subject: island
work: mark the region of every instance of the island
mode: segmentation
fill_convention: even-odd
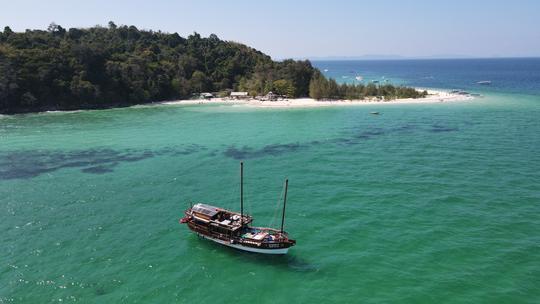
[[[339,84],[333,79],[328,79],[307,60],[289,60],[276,61],[259,51],[240,43],[222,40],[213,34],[205,38],[195,32],[185,39],[176,33],[166,33],[159,31],[141,30],[134,26],[119,26],[110,21],[107,27],[99,26],[88,28],[65,28],[53,23],[45,30],[27,30],[21,33],[12,31],[7,25],[0,34],[0,114],[9,114],[58,110],[97,109],[179,100],[215,98],[220,101],[231,96],[231,92],[242,92],[252,104],[255,96],[277,96],[276,101],[286,100],[289,105],[297,99],[298,105],[306,104],[306,100],[320,101],[320,105],[333,104],[338,100],[382,101],[423,98],[429,95],[427,91],[389,84]]]

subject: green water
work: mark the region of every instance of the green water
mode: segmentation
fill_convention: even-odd
[[[492,95],[469,102],[425,105],[389,105],[286,110],[249,108],[240,106],[162,106],[68,113],[50,113],[0,118],[0,303],[82,302],[87,303],[390,303],[539,303],[540,295],[540,104],[537,96]],[[189,201],[200,201],[238,210],[239,182],[239,160],[245,160],[247,208],[258,225],[279,224],[274,214],[285,176],[290,180],[286,229],[298,243],[287,256],[271,257],[240,252],[199,239],[177,222]],[[379,116],[370,115],[371,110],[382,112]]]

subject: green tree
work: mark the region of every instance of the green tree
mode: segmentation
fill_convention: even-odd
[[[420,97],[424,95],[411,88],[391,87],[378,88],[349,85],[339,85],[333,80],[328,80],[307,61],[285,60],[277,62],[261,52],[240,43],[221,40],[213,34],[206,38],[196,33],[184,38],[175,33],[169,33],[141,30],[134,26],[118,25],[111,21],[107,27],[97,26],[89,28],[71,28],[67,30],[53,22],[46,30],[29,30],[16,34],[7,25],[0,34],[0,113],[10,113],[56,109],[72,109],[92,107],[107,107],[111,105],[127,105],[186,97],[197,92],[217,90],[224,92],[236,89],[247,91],[252,95],[265,94],[272,90],[291,97],[310,96],[317,99],[383,95],[402,97]]]
[[[5,26],[4,29],[3,34],[7,37],[13,34],[13,32],[9,26]]]
[[[326,90],[326,94],[327,98],[334,99],[338,99],[342,98],[339,93],[339,87],[337,83],[334,79],[330,79],[328,82]]]
[[[309,86],[309,96],[314,99],[319,100],[323,98],[324,96],[324,82],[326,81],[323,76],[319,73],[315,73],[315,74],[311,80]]]
[[[25,92],[21,97],[21,104],[24,106],[31,107],[35,105],[37,100],[33,95],[33,94],[29,92]]]
[[[367,96],[377,96],[378,94],[378,90],[376,85],[372,83],[369,83],[364,89],[364,95]]]
[[[295,88],[291,82],[284,79],[280,79],[273,82],[273,89],[277,95],[283,95],[289,97],[294,97],[295,92]]]
[[[208,91],[210,86],[209,84],[209,80],[205,74],[201,71],[194,71],[190,80],[190,85],[192,89],[196,92],[200,93],[203,92]]]
[[[81,76],[74,76],[71,82],[70,87],[72,94],[80,101],[84,103],[88,103],[90,104],[94,103],[99,94],[99,89],[90,82],[81,78]]]

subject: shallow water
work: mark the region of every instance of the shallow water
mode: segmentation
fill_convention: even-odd
[[[0,302],[27,303],[77,301],[93,303],[126,302],[220,303],[337,302],[360,302],[537,303],[540,299],[538,280],[540,276],[540,100],[539,95],[492,92],[494,87],[483,90],[485,97],[463,102],[439,104],[373,105],[346,107],[295,109],[257,109],[239,106],[154,106],[109,110],[5,116],[0,119],[0,263]],[[286,229],[299,243],[284,257],[269,257],[239,252],[199,239],[177,222],[190,201],[201,201],[238,210],[240,159],[245,161],[247,211],[255,217],[255,225],[279,224],[277,204],[285,177],[290,179]]]

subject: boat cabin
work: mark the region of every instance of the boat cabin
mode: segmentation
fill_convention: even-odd
[[[256,245],[259,243],[276,242],[281,241],[286,235],[280,231],[272,228],[254,227],[247,226],[253,221],[252,216],[244,215],[243,217],[244,221],[242,226],[240,221],[241,215],[237,213],[213,206],[201,203],[197,203],[191,209],[191,214],[194,224],[204,227],[207,227],[208,230],[221,235],[234,235],[244,240],[244,242]]]
[[[252,217],[245,215],[243,217],[243,221],[240,221],[241,215],[237,213],[206,204],[198,203],[191,208],[193,220],[198,224],[210,227],[212,230],[224,233],[236,232],[242,227],[252,222]]]

